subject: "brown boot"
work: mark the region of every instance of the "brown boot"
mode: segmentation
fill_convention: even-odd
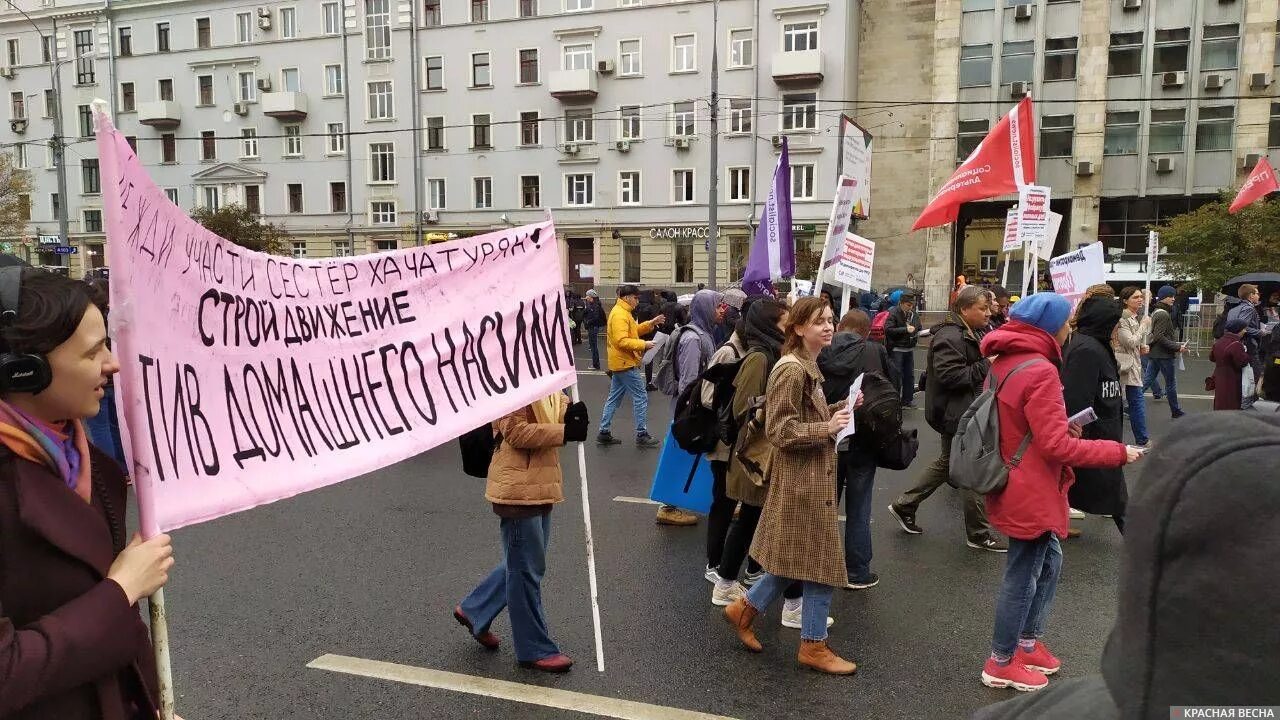
[[[763,647],[751,627],[758,611],[743,598],[739,598],[724,608],[724,614],[727,620],[733,625],[742,644],[749,650],[757,653],[762,651]]]
[[[836,675],[853,675],[857,669],[857,665],[838,656],[830,649],[825,640],[821,641],[802,640],[797,659],[800,664],[821,672]]]

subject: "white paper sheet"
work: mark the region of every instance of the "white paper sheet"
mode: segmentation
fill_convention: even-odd
[[[644,365],[649,365],[660,350],[669,338],[669,334],[659,332],[653,337],[654,346],[645,352],[642,361]]]
[[[860,374],[853,382],[850,387],[847,409],[852,413],[857,401],[861,394],[861,386],[864,378],[864,374]],[[850,438],[856,431],[854,419],[851,417],[848,425],[838,434],[836,439],[838,448]]]

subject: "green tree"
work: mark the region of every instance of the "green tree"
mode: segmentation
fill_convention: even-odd
[[[1232,215],[1227,212],[1234,194],[1225,193],[1218,201],[1204,205],[1198,209],[1169,219],[1166,224],[1149,226],[1160,233],[1160,244],[1168,250],[1162,257],[1163,263],[1173,276],[1184,277],[1206,291],[1217,290],[1227,280],[1234,276],[1254,271],[1275,271],[1280,269],[1280,202],[1257,202]]]
[[[239,204],[227,204],[215,210],[203,207],[193,209],[190,213],[191,218],[215,234],[235,244],[250,250],[272,254],[283,254],[286,249],[287,234],[281,227],[261,220],[260,215]]]
[[[31,183],[29,173],[15,166],[13,153],[2,153],[0,157],[0,237],[21,236],[30,219],[30,201]]]

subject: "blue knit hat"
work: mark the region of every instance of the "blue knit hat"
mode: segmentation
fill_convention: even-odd
[[[1171,285],[1165,285],[1158,289],[1157,298],[1159,300],[1168,298],[1172,298],[1176,296],[1176,291]]]
[[[895,290],[890,293],[889,299],[891,303],[896,304],[900,303],[902,295],[902,290],[898,289],[900,290]]]
[[[1062,296],[1049,292],[1040,292],[1025,298],[1014,304],[1009,318],[1038,327],[1053,336],[1067,323],[1071,313],[1071,303]]]

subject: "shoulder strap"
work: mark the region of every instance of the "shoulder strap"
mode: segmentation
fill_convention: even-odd
[[[1023,437],[1015,453],[1006,464],[1006,468],[1011,469],[1018,467],[1032,440],[1032,434],[1029,430]],[[1008,380],[1018,372],[1030,365],[1041,362],[1048,362],[1043,358],[1036,357],[1025,361],[1019,364],[1005,376],[1003,380],[997,380],[994,393],[998,401],[998,392]],[[989,373],[989,377],[995,378],[994,370]],[[993,411],[999,413],[998,402]]]
[[[1006,375],[1004,379],[1000,380],[996,375],[993,366],[989,372],[988,377],[989,384],[993,379],[995,382],[995,391],[997,395],[1004,383],[1008,381],[1013,375],[1030,365],[1041,362],[1048,362],[1043,358],[1036,357],[1025,361],[1018,365]]]

